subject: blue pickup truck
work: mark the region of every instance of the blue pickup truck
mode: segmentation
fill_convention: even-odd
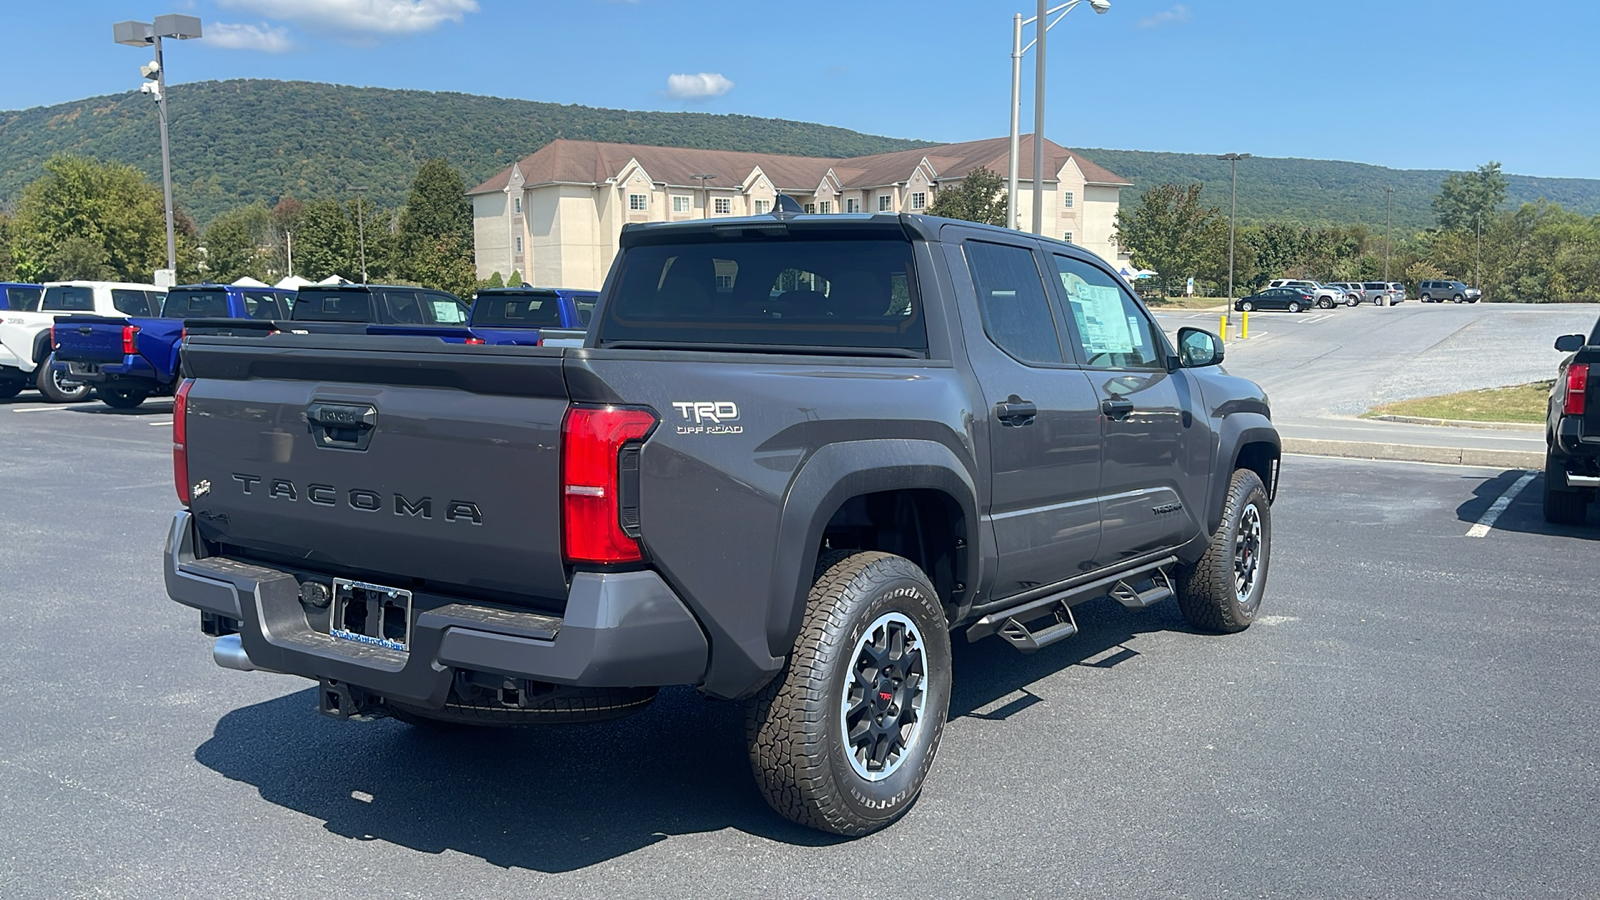
[[[559,288],[524,287],[484,289],[476,294],[468,324],[473,337],[470,342],[497,345],[546,345],[549,340],[578,339],[570,346],[580,346],[583,332],[587,329],[598,295],[595,291]]]
[[[115,409],[136,408],[149,397],[172,393],[179,379],[181,345],[185,319],[243,319],[278,320],[290,318],[296,292],[286,290],[228,285],[201,284],[175,287],[169,291],[158,318],[137,317],[124,319],[84,315],[58,317],[52,332],[55,368],[67,379],[92,385],[99,399]]]

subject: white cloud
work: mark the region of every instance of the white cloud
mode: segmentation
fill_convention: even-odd
[[[677,99],[698,100],[723,95],[734,87],[734,83],[719,73],[701,73],[697,74],[670,74],[667,80],[666,94]]]
[[[433,30],[448,20],[460,24],[465,14],[479,11],[479,0],[221,0],[222,6],[248,11],[272,18],[294,21],[311,28],[320,27],[344,33],[408,34]]]
[[[229,49],[253,50],[272,53],[282,53],[293,49],[294,45],[285,28],[263,24],[255,25],[214,22],[204,25],[204,39],[208,45]]]
[[[1190,10],[1184,5],[1178,4],[1169,9],[1141,19],[1136,22],[1137,27],[1144,28],[1156,27],[1169,24],[1186,22],[1190,20]]]

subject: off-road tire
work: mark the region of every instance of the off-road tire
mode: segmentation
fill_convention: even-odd
[[[53,373],[54,354],[50,354],[38,367],[35,374],[35,385],[39,392],[50,402],[61,403],[79,402],[88,399],[91,390],[89,385],[80,383],[77,388],[69,390],[60,386]]]
[[[1544,471],[1543,500],[1542,509],[1545,520],[1551,524],[1568,525],[1583,525],[1586,521],[1592,495],[1586,490],[1574,490],[1567,487],[1564,468],[1547,452]]]
[[[111,408],[124,410],[138,408],[149,396],[149,392],[141,389],[122,389],[106,387],[99,387],[95,391],[99,399]]]
[[[951,655],[948,625],[937,594],[924,571],[905,558],[882,552],[834,551],[820,558],[799,635],[783,670],[747,706],[746,731],[752,768],[760,791],[775,810],[796,823],[830,833],[857,837],[882,829],[901,817],[916,801],[935,756],[947,713],[951,686]],[[922,714],[896,765],[879,781],[858,774],[842,711],[848,685],[855,677],[858,643],[871,637],[868,629],[889,614],[901,614],[915,627],[922,655]]]
[[[527,727],[557,724],[575,724],[601,722],[625,717],[643,711],[657,696],[657,688],[585,688],[557,686],[526,708],[505,706],[492,696],[464,697],[453,691],[443,708],[427,709],[386,698],[385,706],[395,719],[414,726],[439,728],[480,727]]]
[[[1232,474],[1221,523],[1212,536],[1204,555],[1194,565],[1180,568],[1176,580],[1178,605],[1186,621],[1195,628],[1222,633],[1242,632],[1254,621],[1264,595],[1271,556],[1271,513],[1266,490],[1258,474],[1248,469],[1238,469]],[[1248,591],[1242,601],[1236,588],[1236,547],[1242,521],[1250,508],[1255,508],[1261,526],[1256,568]]]

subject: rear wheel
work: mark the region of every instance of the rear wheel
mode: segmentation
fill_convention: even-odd
[[[1292,313],[1298,313],[1302,311],[1302,305],[1297,301],[1290,301],[1287,306],[1288,311]]]
[[[91,390],[87,384],[66,380],[62,373],[55,371],[53,353],[40,364],[36,372],[36,387],[47,400],[58,403],[79,402],[88,398]]]
[[[1548,523],[1566,525],[1580,525],[1585,523],[1592,496],[1588,490],[1574,490],[1567,487],[1564,466],[1547,452],[1544,470],[1543,515]]]
[[[96,393],[105,404],[116,409],[133,409],[141,405],[149,397],[149,391],[141,389],[101,387],[96,389]]]
[[[1271,547],[1271,515],[1266,489],[1256,472],[1240,468],[1233,473],[1221,524],[1212,536],[1205,553],[1197,563],[1180,571],[1176,580],[1178,605],[1187,622],[1194,627],[1213,632],[1237,632],[1248,628],[1258,612],[1267,579]]]
[[[1347,297],[1345,303],[1346,306],[1352,308],[1357,306],[1359,302],[1357,298],[1353,297]]]
[[[761,792],[776,811],[799,824],[841,835],[863,835],[883,828],[902,816],[915,802],[932,763],[945,722],[951,690],[951,656],[948,624],[936,592],[923,571],[906,559],[886,553],[840,551],[827,554],[819,562],[800,633],[783,671],[750,702],[747,713],[747,736],[752,767]]]

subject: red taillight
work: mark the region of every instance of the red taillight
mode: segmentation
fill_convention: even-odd
[[[470,345],[485,345],[486,341],[483,339],[475,337],[469,337],[465,339],[464,343]]]
[[[609,406],[605,407],[574,407],[569,411],[563,426],[562,469],[563,553],[569,562],[590,563],[621,563],[642,560],[642,551],[637,540],[624,532],[621,457],[626,444],[644,439],[658,422],[655,414],[647,409]],[[629,499],[629,513],[637,512]]]
[[[1567,415],[1584,415],[1586,408],[1586,395],[1589,364],[1583,363],[1569,364],[1567,369],[1563,413]]]
[[[181,503],[186,506],[190,505],[191,497],[187,469],[187,431],[186,426],[187,398],[193,383],[193,379],[183,379],[174,397],[172,430],[173,450],[173,471],[177,496]]]
[[[139,327],[131,325],[125,325],[122,330],[122,350],[125,355],[133,355],[137,353],[136,343],[135,339],[140,330]]]
[[[56,337],[56,328],[53,323],[50,327],[50,344],[52,351],[59,350],[60,345]]]

